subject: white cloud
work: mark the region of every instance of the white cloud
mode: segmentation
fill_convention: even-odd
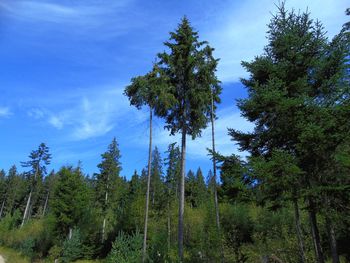
[[[267,26],[272,16],[277,10],[275,4],[279,1],[263,0],[254,0],[250,1],[241,1],[239,5],[233,0],[232,6],[228,6],[227,9],[220,14],[220,18],[221,24],[214,29],[210,27],[210,31],[204,33],[205,37],[216,50],[215,55],[221,59],[218,68],[218,77],[223,81],[238,81],[240,77],[246,77],[247,74],[241,65],[241,61],[250,61],[256,56],[262,54],[264,46],[267,44],[266,36]],[[346,21],[345,10],[349,5],[348,0],[304,0],[287,0],[286,5],[288,10],[304,11],[308,10],[311,14],[311,18],[318,19],[322,22],[329,37],[332,37],[340,31],[341,27]]]
[[[45,113],[43,109],[35,108],[30,109],[28,112],[27,110],[27,114],[30,118],[31,117],[35,119],[42,119],[45,115]]]
[[[216,151],[224,155],[230,155],[233,153],[243,155],[239,151],[237,145],[233,142],[228,134],[228,128],[234,128],[238,130],[247,132],[253,130],[254,125],[242,117],[239,112],[235,112],[231,107],[218,111],[217,114],[218,118],[215,123],[215,129]],[[209,126],[203,130],[202,135],[194,140],[189,136],[187,136],[187,157],[193,159],[208,159],[208,153],[207,148],[212,149],[211,132],[211,125],[209,122]],[[154,146],[157,146],[164,150],[165,150],[170,143],[176,142],[181,146],[181,135],[177,134],[174,136],[169,136],[169,132],[163,128],[163,122],[156,120],[154,124],[153,134],[154,134],[153,142]],[[147,125],[132,136],[132,143],[146,146],[148,143],[148,138],[149,134],[148,127]]]
[[[89,94],[77,95],[71,98],[71,101],[65,102],[62,110],[57,110],[53,112],[52,110],[46,110],[42,115],[51,126],[68,134],[68,139],[75,140],[83,140],[104,135],[112,130],[115,126],[121,122],[136,122],[140,121],[140,117],[136,118],[130,118],[133,113],[126,97],[122,95],[122,89],[117,89],[99,88]],[[35,118],[36,115],[34,115],[32,110],[30,116]]]
[[[7,107],[0,107],[0,117],[9,117],[11,114],[12,116],[12,114],[9,108]]]
[[[131,5],[134,0],[126,0],[110,1],[102,3],[96,0],[83,0],[71,1],[68,3],[63,3],[59,1],[49,1],[45,0],[39,1],[18,0],[14,1],[0,2],[0,8],[8,15],[15,19],[23,22],[29,26],[28,29],[29,32],[39,32],[56,30],[73,36],[88,37],[94,36],[94,39],[107,39],[126,32],[136,26],[140,26],[140,22],[136,19],[132,20],[125,20],[129,18],[124,13],[127,7]]]
[[[63,127],[63,123],[62,119],[61,119],[57,116],[51,116],[48,121],[52,126],[58,129],[62,129]]]

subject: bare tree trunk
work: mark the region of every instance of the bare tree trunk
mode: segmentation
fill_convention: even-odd
[[[306,262],[305,255],[305,251],[303,239],[302,235],[300,217],[298,204],[298,200],[296,198],[294,199],[293,200],[294,207],[295,219],[296,229],[298,241],[299,246],[300,262],[304,263]]]
[[[105,232],[106,222],[106,218],[103,219],[102,232],[101,242],[102,244],[105,239]]]
[[[22,228],[27,218],[29,218],[31,213],[31,201],[33,189],[34,188],[32,184],[29,196],[27,202],[25,210],[22,221],[21,226]],[[34,176],[34,181],[36,181],[37,175],[38,173],[40,160],[39,160],[36,166],[36,168]]]
[[[30,207],[32,194],[32,190],[31,190],[27,200],[27,202],[23,217],[21,225],[22,228],[28,216],[29,211]]]
[[[142,254],[142,262],[145,262],[146,258],[147,240],[148,221],[149,201],[150,188],[151,174],[152,151],[152,109],[150,106],[150,126],[149,143],[149,147],[148,166],[147,187],[146,194],[146,199],[145,214],[144,233],[143,247]]]
[[[313,243],[314,243],[314,247],[316,260],[317,263],[324,263],[324,259],[322,249],[321,244],[318,227],[317,224],[317,220],[315,210],[315,206],[310,197],[309,199],[309,216],[311,228]]]
[[[179,212],[178,233],[178,244],[179,256],[180,262],[183,262],[183,258],[184,250],[183,252],[184,234],[184,218],[185,190],[185,165],[186,143],[186,130],[185,123],[183,123],[182,132],[182,140],[181,159],[180,180],[180,189]]]
[[[46,197],[43,211],[42,216],[43,217],[44,217],[46,212],[48,201],[49,196],[49,192],[48,192]]]
[[[217,177],[216,160],[215,153],[216,155],[215,144],[215,138],[214,117],[214,110],[213,91],[211,94],[211,118],[212,138],[212,147],[213,155],[212,159],[213,163],[213,169],[214,195],[214,201],[216,217],[216,224],[218,233],[220,240],[220,246],[221,262],[224,262],[224,251],[222,242],[221,231],[218,200],[217,191]]]
[[[168,210],[167,227],[167,249],[169,254],[171,242],[171,217],[170,219],[171,215],[170,204],[170,200],[168,200]]]
[[[103,211],[104,215],[103,223],[102,228],[102,235],[101,239],[102,238],[101,242],[103,242],[105,240],[105,236],[106,220],[106,212],[107,211]],[[107,187],[105,194],[105,210],[106,210],[107,205],[108,201],[108,187],[109,189],[108,185],[109,177],[107,177],[107,184],[106,189]]]
[[[70,226],[69,231],[68,239],[71,240],[73,231],[73,230]]]
[[[0,212],[0,220],[2,217],[2,215],[5,203],[5,198],[2,203],[1,209]]]

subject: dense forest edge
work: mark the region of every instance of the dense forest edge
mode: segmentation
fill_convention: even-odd
[[[215,150],[215,110],[220,102],[221,84],[216,75],[218,60],[213,56],[214,49],[205,41],[201,41],[198,34],[185,16],[165,44],[167,51],[158,54],[150,73],[132,78],[124,93],[133,107],[149,109],[149,150],[148,163],[142,171],[135,171],[128,179],[121,176],[122,166],[117,137],[111,140],[98,165],[99,172],[91,175],[84,174],[82,164],[62,166],[58,171],[48,170],[53,157],[47,144],[41,143],[21,165],[26,172],[19,172],[14,164],[8,171],[0,170],[0,253],[9,263],[22,262],[102,262],[106,263],[173,262],[301,263],[350,262],[350,40],[350,22],[346,23],[332,39],[328,39],[320,21],[311,19],[310,13],[289,11],[280,3],[267,28],[267,43],[262,54],[257,54],[254,60],[241,62],[250,76],[241,80],[248,93],[247,98],[238,100],[237,104],[242,116],[255,125],[252,132],[241,132],[234,122],[229,124],[228,136],[248,155],[244,158],[237,155],[225,156]],[[206,126],[212,130],[212,146],[207,155],[214,165],[207,175],[199,167],[196,171],[186,170],[186,140],[198,138]],[[181,141],[170,145],[164,154],[152,142],[152,120],[154,116],[162,118],[170,135],[180,134]],[[350,7],[344,14],[350,16]]]

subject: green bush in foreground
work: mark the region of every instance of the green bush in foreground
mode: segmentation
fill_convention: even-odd
[[[143,238],[141,234],[137,232],[131,235],[125,234],[124,232],[120,232],[113,244],[112,249],[107,259],[107,263],[116,263],[114,262],[123,263],[139,263],[141,260],[142,244]]]

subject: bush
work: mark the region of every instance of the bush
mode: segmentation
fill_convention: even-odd
[[[113,244],[112,249],[108,257],[107,262],[112,263],[118,262],[119,263],[138,263],[141,261],[143,236],[138,232],[131,235],[125,234],[124,232],[120,232]]]
[[[71,239],[66,239],[63,244],[62,262],[64,263],[68,262],[72,262],[83,257],[83,247],[80,234],[80,231],[77,229],[73,231]]]

